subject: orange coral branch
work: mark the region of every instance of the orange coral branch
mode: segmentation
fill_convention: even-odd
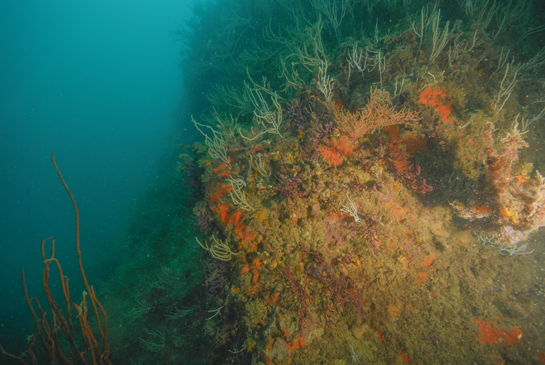
[[[87,292],[83,291],[83,299],[79,305],[71,301],[68,278],[64,275],[60,263],[55,257],[55,242],[52,237],[47,238],[42,241],[41,250],[44,266],[42,282],[45,295],[53,317],[52,323],[47,317],[36,297],[29,298],[24,272],[22,269],[22,282],[25,299],[37,328],[39,337],[43,347],[43,351],[48,363],[68,365],[81,364],[88,364],[86,354],[90,351],[93,365],[111,365],[109,358],[109,345],[107,341],[107,333],[108,321],[106,311],[97,298],[93,287],[88,284],[82,261],[79,234],[79,214],[76,202],[56,164],[53,153],[51,157],[55,168],[64,186],[72,201],[76,218],[76,244],[80,269]],[[51,262],[56,264],[60,276],[62,289],[66,304],[66,315],[61,311],[54,298],[49,284],[50,268]],[[87,301],[86,295],[89,295],[102,339],[102,351],[88,321]],[[84,350],[80,351],[76,344],[74,328],[72,320],[71,307],[75,308],[78,312],[77,317],[81,328]],[[63,352],[59,343],[59,332],[64,335],[69,344],[71,361]],[[31,355],[33,365],[37,364],[37,360],[32,349],[35,339],[32,335],[32,341],[25,352]],[[29,365],[26,361],[20,357],[7,353],[0,345],[0,351],[4,354],[19,361],[22,365]],[[45,252],[45,243],[51,240],[51,255],[47,258]],[[34,300],[41,317],[41,322],[32,304]],[[101,320],[100,314],[104,317],[104,327]]]
[[[100,364],[104,363],[109,364],[109,346],[107,340],[107,334],[108,320],[106,312],[96,297],[94,290],[89,284],[85,273],[82,261],[80,245],[80,233],[79,229],[80,225],[79,220],[79,213],[76,202],[63,177],[56,163],[54,156],[55,152],[53,152],[51,157],[56,171],[58,174],[62,182],[65,189],[69,195],[72,201],[76,218],[76,242],[78,258],[80,269],[87,291],[90,296],[99,330],[103,339],[103,348],[100,357]],[[84,320],[86,325],[81,327],[84,328],[84,338],[91,343],[94,342],[96,345],[96,340],[85,318]],[[103,327],[97,306],[99,307],[104,318],[104,327]],[[100,351],[97,344],[93,352],[93,361],[95,364],[95,351]],[[68,293],[64,290],[67,289],[67,284],[62,286],[68,301]],[[77,307],[81,318],[81,308],[74,304],[71,304]],[[58,262],[57,263],[60,271],[60,266]]]
[[[404,108],[398,111],[390,104],[388,93],[376,90],[370,95],[368,105],[361,111],[354,113],[348,111],[338,110],[335,111],[335,119],[341,131],[353,138],[359,138],[363,136],[369,131],[373,131],[379,128],[397,124],[405,124],[412,125],[420,119],[418,113],[410,111]]]

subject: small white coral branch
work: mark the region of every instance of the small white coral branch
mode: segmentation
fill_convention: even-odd
[[[496,239],[496,235],[491,236],[487,236],[482,234],[475,235],[479,241],[485,246],[494,249],[502,255],[508,256],[519,255],[523,255],[530,254],[534,252],[534,250],[527,252],[528,243],[521,244],[515,243],[511,243]]]
[[[234,205],[241,209],[249,211],[253,211],[254,209],[248,202],[245,192],[242,189],[246,187],[246,183],[240,178],[235,179],[231,178],[226,179],[230,183],[232,190],[230,196],[232,200]]]
[[[355,220],[356,224],[357,223],[361,221],[361,219],[358,215],[357,208],[356,206],[351,200],[347,192],[347,197],[350,203],[350,207],[344,206],[341,208],[341,212],[350,214]]]
[[[223,261],[227,261],[231,260],[232,256],[240,254],[232,252],[228,245],[220,240],[219,243],[215,236],[212,236],[213,240],[214,240],[215,244],[208,245],[208,243],[203,244],[199,241],[197,237],[195,237],[199,245],[204,249],[210,252],[213,257],[219,260]]]

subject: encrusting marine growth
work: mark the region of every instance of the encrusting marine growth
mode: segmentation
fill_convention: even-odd
[[[530,312],[508,294],[521,284],[522,278],[507,282],[507,271],[514,275],[515,263],[505,263],[511,269],[493,274],[504,289],[486,289],[492,262],[503,260],[488,248],[508,256],[533,253],[526,242],[545,224],[545,188],[543,176],[529,164],[517,165],[532,122],[541,119],[543,111],[518,122],[521,113],[528,113],[510,97],[523,72],[545,63],[544,51],[518,66],[493,50],[494,45],[484,29],[475,24],[468,33],[457,21],[453,28],[440,26],[441,11],[429,6],[422,7],[409,26],[400,24],[383,35],[378,26],[374,34],[338,41],[341,12],[311,3],[327,16],[305,26],[293,25],[286,33],[268,28],[265,40],[278,47],[280,79],[262,77],[262,83],[253,82],[251,66],[242,87],[218,89],[208,97],[217,109],[194,126],[205,136],[205,145],[186,146],[193,163],[203,169],[199,179],[207,192],[195,211],[208,243],[200,243],[215,258],[229,262],[229,282],[216,299],[218,306],[234,309],[246,331],[245,341],[236,345],[257,363],[268,364],[347,363],[445,363],[479,359],[485,362],[525,340],[527,331],[539,331],[527,322],[514,321],[488,301],[488,290],[510,303],[511,317]],[[216,336],[230,329],[218,315],[214,322]],[[542,96],[533,96],[535,103],[543,103],[544,84],[538,85]],[[336,36],[325,39],[328,26],[333,26]],[[478,351],[478,343],[499,345]],[[493,11],[480,3],[483,11]],[[346,1],[335,2],[350,7]]]

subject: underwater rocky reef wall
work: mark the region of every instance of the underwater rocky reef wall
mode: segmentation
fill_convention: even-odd
[[[545,94],[542,2],[497,2],[473,1],[441,2],[313,0],[312,1],[224,1],[196,3],[194,20],[179,35],[185,42],[186,87],[193,92],[192,123],[204,138],[192,145],[182,146],[179,169],[187,185],[200,195],[185,206],[192,214],[182,245],[205,276],[199,289],[175,299],[168,297],[169,285],[142,292],[142,316],[132,319],[131,326],[155,316],[140,346],[141,359],[160,358],[163,363],[175,363],[198,340],[202,363],[253,364],[340,364],[357,363],[402,364],[492,363],[537,364],[545,362],[543,287],[545,186],[542,178]],[[163,268],[157,280],[169,283],[169,271]],[[151,346],[155,337],[163,339],[161,349]],[[162,337],[151,328],[154,322]]]

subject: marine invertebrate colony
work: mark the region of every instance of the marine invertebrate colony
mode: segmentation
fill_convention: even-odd
[[[240,133],[225,138],[222,155],[209,146],[213,159],[201,177],[214,213],[212,234],[223,237],[221,242],[236,256],[229,256],[231,279],[218,303],[240,314],[246,332],[235,342],[257,363],[332,363],[348,357],[337,350],[349,339],[351,358],[386,362],[460,362],[478,358],[486,362],[487,355],[464,348],[471,356],[462,355],[455,344],[470,341],[443,317],[481,331],[485,339],[492,332],[509,340],[505,347],[517,347],[518,335],[530,327],[510,325],[491,327],[483,312],[500,312],[484,298],[468,298],[459,287],[480,288],[469,272],[483,280],[487,273],[471,263],[491,247],[503,254],[521,253],[528,238],[544,224],[545,185],[540,173],[517,166],[521,149],[528,144],[515,124],[500,141],[492,133],[516,107],[506,102],[501,111],[493,108],[496,90],[483,91],[481,73],[503,88],[500,74],[479,64],[490,48],[490,40],[458,27],[440,26],[441,18],[449,15],[424,7],[411,15],[416,23],[386,34],[375,28],[372,38],[346,38],[344,44],[335,39],[344,33],[340,17],[334,28],[336,36],[328,38],[320,15],[307,30],[294,25],[286,33],[267,27],[264,44],[271,44],[269,50],[262,48],[254,52],[278,55],[280,78],[264,70],[247,68],[242,92],[230,94],[223,106],[219,97],[212,100],[226,114],[239,115]],[[438,330],[441,343],[450,350],[437,351],[424,344]],[[251,168],[257,152],[270,174]],[[466,301],[488,308],[477,314],[469,314]],[[229,176],[223,176],[218,169],[229,160]],[[443,323],[446,328],[432,330],[434,320]],[[260,85],[251,80],[256,74],[263,78]],[[509,327],[516,328],[516,335],[500,329]],[[275,133],[264,133],[273,124]],[[421,338],[417,345],[408,338]],[[364,343],[377,349],[371,353]],[[303,6],[291,14],[297,17]]]
[[[540,166],[540,155],[526,145],[542,148],[538,136],[544,124],[527,122],[540,119],[545,85],[541,82],[545,53],[526,54],[540,45],[538,38],[521,48],[517,42],[527,31],[517,26],[533,5],[517,5],[513,2],[452,3],[442,10],[419,2],[305,1],[241,1],[197,7],[198,15],[186,39],[191,48],[184,64],[192,73],[186,77],[195,127],[204,134],[204,143],[185,147],[192,155],[182,166],[192,166],[199,196],[191,207],[198,220],[189,239],[182,240],[184,249],[198,250],[191,262],[205,267],[206,279],[201,294],[175,301],[176,293],[164,294],[155,311],[170,314],[167,323],[158,321],[154,344],[166,344],[158,352],[141,348],[143,358],[166,363],[183,352],[189,341],[178,333],[182,327],[206,343],[203,362],[226,361],[257,364],[372,363],[489,363],[508,358],[511,362],[528,363],[542,350],[543,329],[536,325],[545,312],[540,293],[544,279],[539,259],[526,260],[530,256],[510,257],[517,253],[543,252],[543,245],[531,242],[544,223],[545,181],[533,165]],[[515,61],[506,56],[508,45],[518,55]],[[138,318],[144,323],[153,323],[151,315]],[[146,300],[151,303],[157,292],[152,290]],[[528,58],[518,65],[519,55]]]

